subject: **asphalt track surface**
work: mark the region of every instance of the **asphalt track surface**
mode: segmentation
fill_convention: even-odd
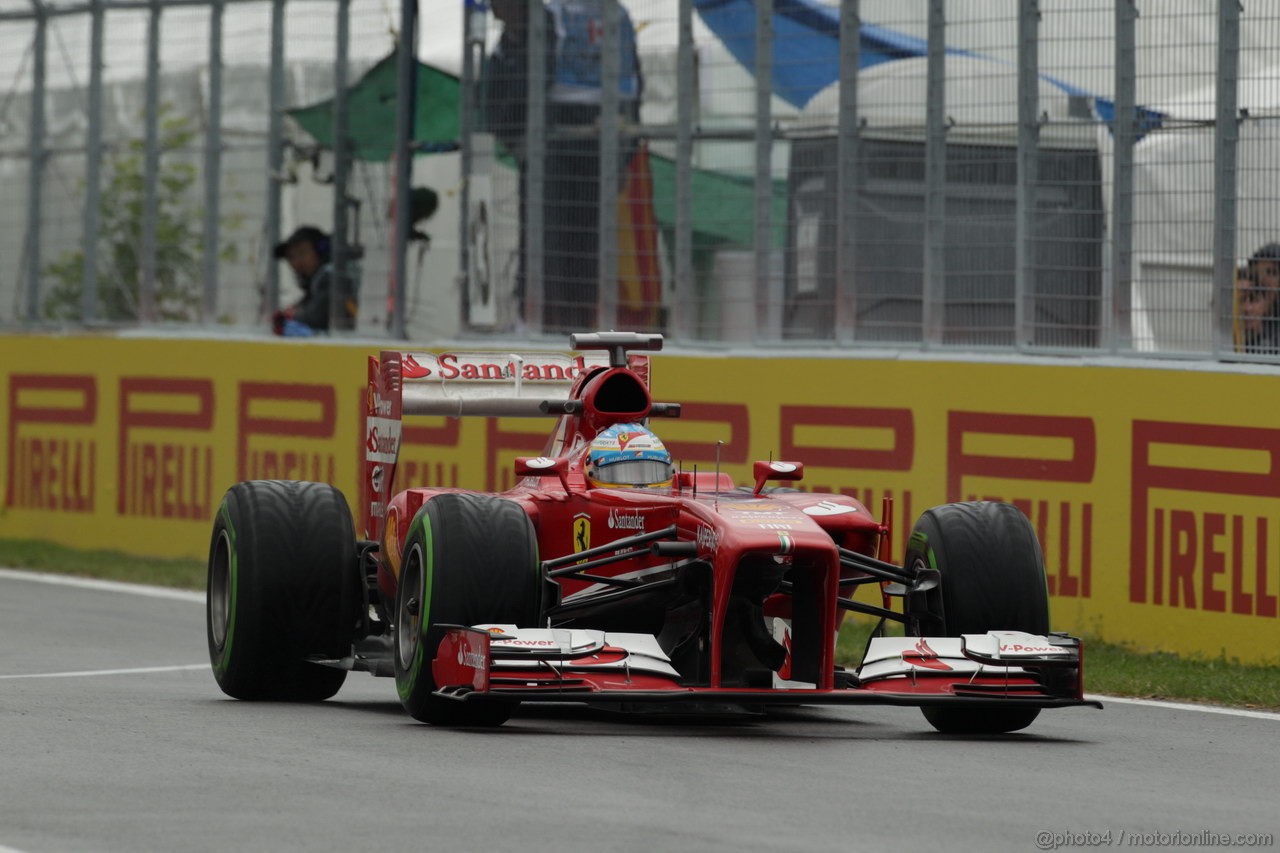
[[[1025,733],[998,737],[951,737],[934,734],[916,710],[899,708],[797,709],[765,718],[711,721],[633,719],[561,707],[522,712],[500,730],[442,730],[414,723],[401,711],[392,681],[354,673],[334,700],[314,705],[242,703],[222,696],[208,670],[201,597],[183,593],[162,597],[36,581],[20,573],[0,573],[0,853],[70,851],[535,851],[1034,850],[1053,845],[1042,833],[1112,833],[1112,846],[1134,846],[1132,833],[1280,833],[1280,716],[1238,716],[1125,703],[1044,713]]]

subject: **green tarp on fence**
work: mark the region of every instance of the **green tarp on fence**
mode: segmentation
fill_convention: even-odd
[[[754,243],[754,179],[705,169],[692,170],[692,220],[696,237],[702,245],[719,243],[748,247]],[[395,148],[397,75],[395,51],[368,70],[348,91],[348,126],[355,146],[354,157],[367,161],[389,161]],[[418,66],[414,138],[423,152],[455,149],[459,142],[460,78],[420,62]],[[664,229],[675,229],[676,193],[676,163],[667,157],[650,154],[654,193],[653,203],[656,218]],[[333,98],[286,112],[322,146],[332,150],[333,134]],[[787,209],[785,180],[774,180],[772,190],[772,219],[773,247],[778,248],[785,244]]]
[[[397,78],[396,55],[394,51],[364,74],[348,91],[348,129],[355,146],[354,157],[366,161],[388,161],[395,151]],[[457,147],[460,132],[460,82],[457,77],[423,63],[418,63],[414,139],[426,150],[448,150]],[[323,147],[333,149],[333,98],[307,106],[291,109],[286,112]]]

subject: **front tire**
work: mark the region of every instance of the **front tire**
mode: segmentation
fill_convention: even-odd
[[[1048,597],[1042,552],[1036,534],[1025,514],[1010,504],[985,501],[947,504],[927,510],[919,519],[908,543],[905,565],[937,569],[941,579],[936,589],[910,594],[906,602],[907,632],[915,636],[957,636],[1004,629],[1044,635],[1049,631]],[[984,734],[1013,732],[1025,728],[1040,714],[1038,708],[923,707],[922,712],[933,728],[945,733]]]
[[[394,664],[398,692],[403,705],[413,719],[437,725],[464,726],[496,726],[505,722],[514,709],[514,704],[484,697],[463,701],[436,696],[431,664],[446,629],[441,625],[512,624],[524,627],[536,626],[541,611],[541,587],[536,536],[530,519],[518,503],[497,497],[463,493],[445,493],[430,499],[415,516],[405,543],[396,596],[394,624]]]
[[[225,694],[241,700],[321,701],[338,693],[347,671],[306,662],[307,655],[340,658],[350,653],[362,599],[352,516],[342,492],[327,484],[286,481],[253,481],[236,484],[226,493],[215,517],[208,567],[206,623],[209,652],[215,679]]]

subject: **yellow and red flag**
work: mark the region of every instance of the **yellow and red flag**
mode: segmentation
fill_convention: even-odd
[[[620,328],[639,331],[661,331],[662,274],[659,253],[658,227],[653,208],[653,184],[647,145],[643,141],[628,163],[624,182],[618,198],[618,308],[617,321]]]

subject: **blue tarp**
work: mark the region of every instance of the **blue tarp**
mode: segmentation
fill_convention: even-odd
[[[838,80],[840,61],[838,9],[809,0],[774,0],[773,19],[773,93],[800,109],[819,92]],[[739,63],[752,72],[755,67],[755,0],[694,0],[694,6],[705,24],[713,31]],[[898,59],[921,56],[927,54],[927,42],[877,25],[862,23],[859,32],[859,67],[863,69]],[[950,55],[973,55],[966,51],[947,49]]]
[[[798,109],[802,108],[818,93],[839,79],[840,58],[839,37],[839,9],[810,0],[774,0],[772,17],[773,37],[773,93]],[[694,0],[694,6],[703,21],[716,35],[740,64],[753,73],[756,65],[755,0]],[[859,29],[859,69],[865,69],[889,61],[927,55],[928,42],[881,26],[863,22]],[[1069,95],[1090,98],[1099,119],[1110,124],[1114,116],[1114,103],[1069,83],[1046,75],[1040,77]],[[1139,106],[1138,111],[1138,137],[1159,126],[1162,115]],[[969,51],[948,48],[947,55],[986,58]]]

